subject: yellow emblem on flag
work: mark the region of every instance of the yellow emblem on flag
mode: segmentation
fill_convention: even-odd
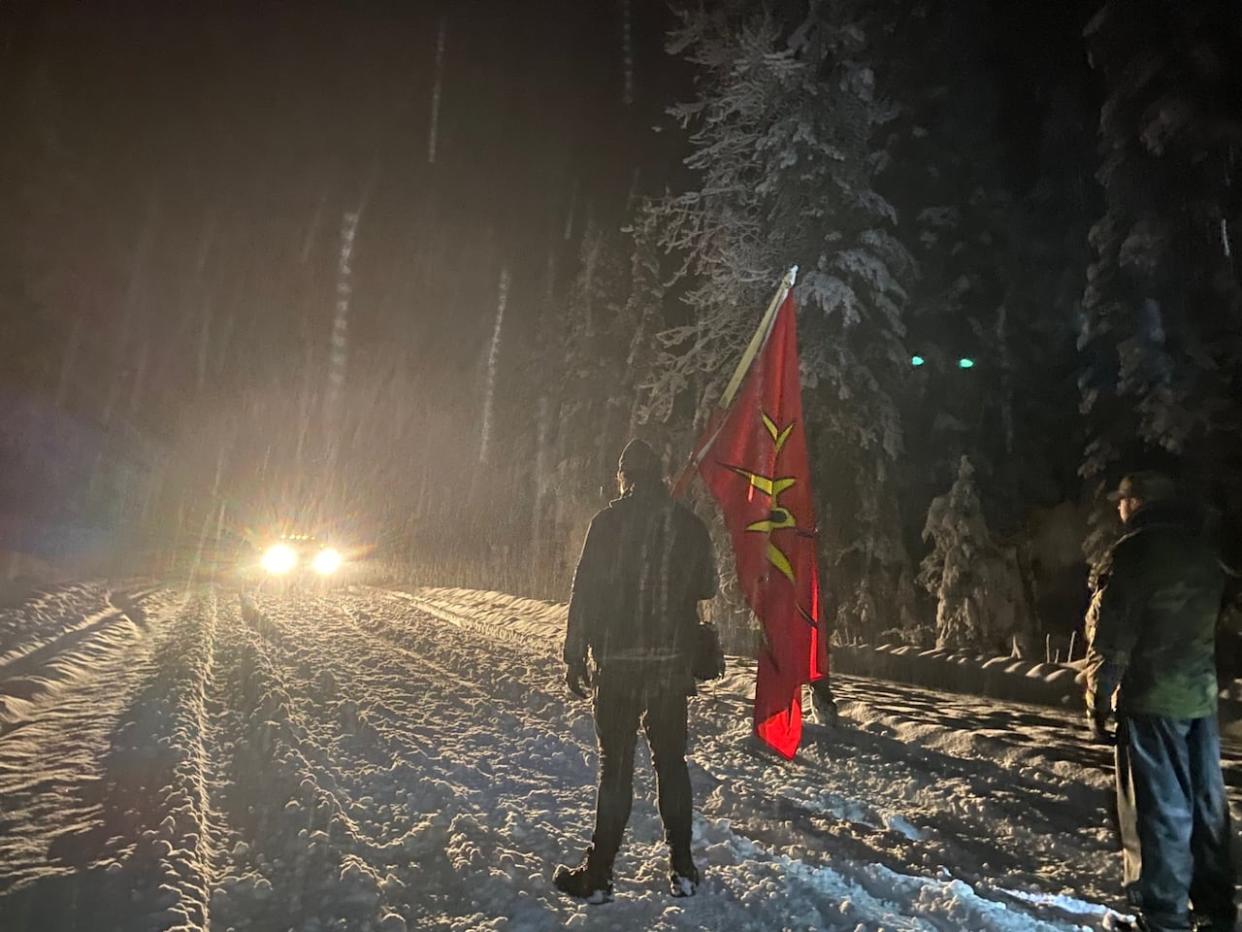
[[[768,517],[748,524],[746,531],[769,534],[773,531],[797,527],[797,520],[790,510],[779,503],[779,496],[797,484],[797,478],[768,476],[736,466],[722,463],[731,471],[747,479],[753,488],[766,495],[771,499]],[[782,428],[764,412],[762,419],[765,427],[774,444],[777,458],[795,426],[792,422]],[[767,560],[792,582],[796,581],[792,565],[787,555],[769,539],[766,552]]]

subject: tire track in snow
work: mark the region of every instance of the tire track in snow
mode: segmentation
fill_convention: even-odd
[[[55,703],[58,694],[76,687],[89,670],[141,634],[147,623],[141,601],[154,590],[137,593],[104,591],[100,594],[102,606],[84,616],[78,623],[65,625],[55,637],[35,638],[22,649],[12,650],[0,662],[0,737],[18,729],[39,715],[41,708]]]
[[[208,696],[212,684],[218,609],[214,589],[199,589],[190,594],[167,626],[167,633],[152,657],[153,673],[128,708],[113,736],[103,796],[121,846],[106,871],[110,888],[93,907],[117,923],[117,928],[206,929],[209,923],[208,900],[212,879],[212,844]],[[129,889],[128,903],[111,902],[118,889]]]
[[[136,827],[168,817],[169,806],[155,805],[156,791],[145,782],[160,761],[169,762],[172,736],[152,729],[131,745],[124,736],[134,730],[133,717],[167,689],[171,658],[183,652],[179,637],[186,624],[183,601],[173,593],[146,593],[147,599],[130,597],[129,612],[142,617],[141,627],[128,617],[95,632],[94,638],[76,638],[65,656],[47,661],[68,675],[64,687],[43,699],[32,719],[0,740],[0,796],[6,814],[0,832],[0,913],[18,917],[30,928],[73,928],[79,916],[91,916],[91,929],[131,928],[135,914],[160,911],[180,898],[175,888],[160,889],[161,884],[182,879],[159,869],[165,850],[153,844],[156,832],[143,844]],[[183,735],[192,742],[199,723],[186,721]]]
[[[565,803],[538,772],[522,765],[525,750],[561,759],[553,730],[530,724],[485,684],[474,682],[457,663],[444,663],[444,646],[433,639],[422,641],[421,655],[378,638],[354,621],[368,606],[349,599],[347,615],[337,600],[298,600],[284,604],[272,599],[261,604],[273,625],[287,633],[286,642],[313,645],[313,652],[332,666],[341,691],[352,689],[358,713],[383,738],[410,749],[387,770],[370,774],[371,808],[382,807],[372,823],[385,822],[383,837],[402,840],[398,864],[371,863],[373,871],[393,873],[389,907],[420,928],[488,928],[490,919],[529,899],[531,886],[546,888],[546,860],[514,846],[511,835],[495,833],[498,826],[512,826],[519,834],[534,830],[529,823],[549,820]],[[535,928],[558,928],[562,922],[543,905],[527,902],[524,910],[538,917]],[[520,800],[509,795],[516,778],[521,778]],[[578,755],[585,776],[587,763]]]
[[[818,869],[836,870],[864,888],[891,883],[891,874],[936,877],[936,883],[955,883],[946,869],[976,885],[998,875],[1017,888],[1078,890],[1079,895],[1116,900],[1112,885],[1099,866],[1113,863],[1111,840],[1101,826],[1103,797],[1092,791],[1086,795],[1094,805],[1078,806],[1057,798],[1063,786],[1029,767],[1015,774],[862,731],[809,728],[806,746],[798,761],[786,763],[758,750],[749,735],[750,706],[728,690],[710,684],[700,693],[705,701],[692,703],[692,772],[701,771],[694,787],[701,811],[733,832],[791,860]],[[393,595],[420,607],[470,637],[478,635],[548,657],[555,645],[516,635],[509,625],[493,626],[455,607],[407,593]],[[1008,896],[1005,901],[1028,913],[1043,913],[1056,922],[1066,919],[1055,908],[1037,910]],[[913,806],[921,830],[900,815]],[[903,788],[906,798],[892,798],[894,784]],[[557,676],[553,688],[563,689]]]
[[[378,713],[397,721],[402,715],[373,696],[351,695],[352,675],[364,675],[340,666],[340,651],[328,651],[316,640],[293,636],[279,620],[281,609],[290,610],[278,601],[266,603],[267,614],[254,605],[242,609],[252,633],[251,648],[260,659],[293,725],[291,748],[305,774],[312,774],[332,798],[334,807],[348,818],[351,800],[357,788],[356,773],[369,771],[410,753],[423,751],[423,745],[395,732],[380,732],[370,720]],[[313,601],[308,604],[322,615],[316,615],[315,626],[319,628],[334,614],[330,606]],[[308,603],[298,602],[296,612]]]
[[[13,604],[0,606],[0,660],[8,660],[56,638],[82,624],[84,620],[106,606],[106,590],[102,583],[78,583],[38,590]]]
[[[217,646],[217,677],[212,699],[213,796],[220,826],[211,899],[213,923],[223,928],[243,925],[254,930],[285,930],[329,914],[315,897],[344,899],[338,883],[333,834],[340,834],[340,813],[332,793],[320,787],[308,750],[311,742],[285,682],[272,660],[268,644],[233,601],[222,607],[220,635]]]
[[[222,691],[232,705],[223,715],[222,744],[232,749],[221,797],[231,842],[212,900],[213,914],[219,924],[282,932],[289,927],[400,930],[406,928],[402,910],[411,859],[434,844],[435,827],[410,818],[430,789],[441,808],[447,793],[418,785],[428,774],[394,759],[417,753],[419,743],[405,736],[381,733],[368,719],[374,670],[355,668],[332,638],[333,618],[327,604],[294,596],[249,603],[226,628],[222,667],[227,678]]]
[[[90,930],[155,928],[272,930],[545,929],[564,928],[765,929],[774,927],[944,929],[1065,929],[1070,920],[997,891],[984,897],[964,883],[890,869],[876,853],[906,859],[901,835],[877,829],[889,810],[904,812],[902,799],[882,803],[874,794],[903,788],[893,769],[908,765],[881,736],[858,734],[847,748],[834,741],[800,770],[781,767],[746,751],[747,712],[732,694],[695,702],[692,774],[705,817],[696,819],[696,856],[708,866],[702,897],[672,902],[663,891],[665,852],[645,749],[640,745],[634,812],[618,869],[618,902],[599,911],[568,901],[549,887],[552,864],[578,854],[591,826],[596,743],[586,705],[567,699],[554,644],[509,637],[463,612],[429,614],[405,597],[382,593],[264,599],[248,619],[235,599],[207,588],[170,619],[149,612],[149,660],[119,673],[131,677],[97,792],[107,830],[89,864],[24,889],[40,893],[25,905],[63,900],[61,916],[91,922]],[[932,777],[953,772],[945,762],[927,771]],[[53,921],[26,924],[33,928],[72,928]],[[0,897],[0,915],[8,908],[19,901]]]
[[[0,697],[24,696],[20,704],[11,704],[0,730],[0,894],[43,876],[55,876],[73,871],[85,855],[74,850],[76,840],[83,838],[99,815],[99,801],[92,788],[102,779],[101,766],[108,747],[108,736],[127,699],[150,670],[148,659],[154,638],[114,608],[100,609],[107,595],[101,588],[79,607],[89,613],[76,622],[63,616],[55,626],[62,633],[39,644],[37,665],[34,651],[24,653],[0,671]],[[106,626],[89,620],[102,615],[109,619]],[[64,648],[60,655],[47,650],[54,643]]]

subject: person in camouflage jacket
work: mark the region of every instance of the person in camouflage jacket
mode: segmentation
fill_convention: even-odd
[[[1191,512],[1177,501],[1171,479],[1151,472],[1127,476],[1113,495],[1126,531],[1106,560],[1086,621],[1088,644],[1086,704],[1089,724],[1097,737],[1104,737],[1116,698],[1116,791],[1126,896],[1139,913],[1141,927],[1150,930],[1233,929],[1235,917],[1229,814],[1220,764],[1215,643],[1225,575],[1215,551],[1200,534]]]

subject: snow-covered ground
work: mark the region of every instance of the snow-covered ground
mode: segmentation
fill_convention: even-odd
[[[675,901],[663,889],[666,861],[648,757],[640,749],[634,812],[619,863],[616,902],[595,908],[564,899],[549,883],[555,863],[579,858],[592,823],[596,751],[588,704],[567,697],[557,656],[563,607],[481,592],[357,590],[243,597],[234,589],[85,584],[53,590],[0,614],[0,928],[37,930],[622,929],[1068,929],[1108,927],[1120,877],[1107,810],[1109,752],[1084,741],[1076,715],[857,678],[837,678],[843,721],[834,729],[810,726],[798,760],[785,764],[758,749],[748,734],[752,670],[738,662],[692,704],[692,776],[696,797],[695,854],[706,873],[699,897]]]

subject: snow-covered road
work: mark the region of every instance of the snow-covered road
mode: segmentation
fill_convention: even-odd
[[[295,929],[1060,929],[1105,927],[1120,874],[1107,814],[1108,752],[1081,740],[1075,716],[842,676],[837,683],[844,718],[837,729],[810,727],[799,760],[786,765],[759,750],[749,737],[750,669],[739,663],[692,704],[692,775],[696,799],[695,855],[707,871],[699,897],[673,901],[664,891],[665,854],[648,757],[640,750],[633,817],[619,863],[616,903],[592,908],[562,898],[549,883],[556,862],[579,857],[592,821],[596,751],[588,705],[567,698],[546,603],[505,602],[504,612],[481,613],[478,601],[361,588],[339,593],[241,596],[234,589],[83,585],[57,590],[0,614],[0,929]]]

